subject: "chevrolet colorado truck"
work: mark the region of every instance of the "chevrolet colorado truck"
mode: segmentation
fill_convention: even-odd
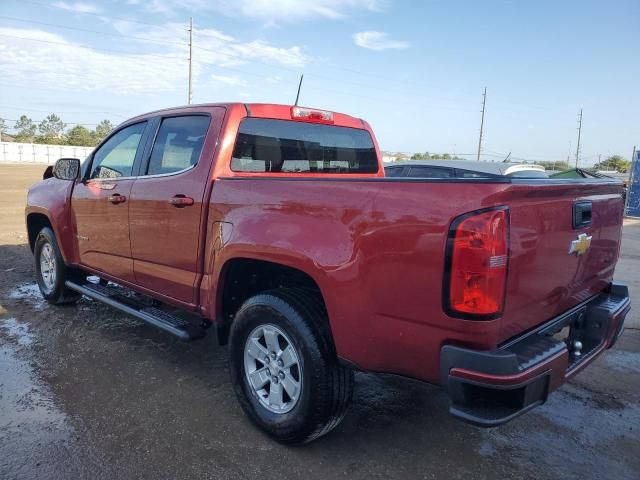
[[[79,159],[60,159],[28,193],[26,223],[39,288],[48,303],[72,303],[84,295],[132,315],[183,340],[196,340],[212,330],[229,350],[231,380],[243,410],[256,425],[283,443],[304,443],[325,434],[341,422],[352,397],[354,370],[397,374],[442,386],[450,397],[450,414],[481,427],[502,424],[546,401],[548,395],[617,341],[630,306],[627,287],[612,280],[620,246],[623,213],[622,184],[608,179],[532,179],[509,177],[385,178],[378,145],[367,121],[340,113],[285,105],[228,103],[179,107],[138,116],[119,125],[81,165]]]

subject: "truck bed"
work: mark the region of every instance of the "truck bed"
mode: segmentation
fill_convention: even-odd
[[[221,247],[208,246],[204,262],[220,270],[228,257],[277,258],[281,262],[309,273],[324,294],[338,356],[345,361],[366,370],[397,373],[438,383],[438,357],[442,344],[453,344],[478,349],[490,349],[542,323],[601,292],[611,281],[619,251],[623,210],[622,185],[614,180],[593,179],[567,180],[501,178],[497,179],[327,179],[301,178],[267,175],[259,177],[225,177],[214,180],[208,220],[209,233],[222,224],[227,225]],[[501,205],[508,205],[510,222],[509,262],[505,309],[500,319],[482,321],[453,318],[443,312],[443,276],[446,244],[451,223],[460,213]],[[591,224],[583,228],[573,228],[574,202],[592,202]],[[569,255],[570,245],[582,232],[592,237],[591,248],[582,256]],[[216,310],[216,298],[209,298],[211,312]],[[406,355],[394,355],[395,348],[402,348]]]

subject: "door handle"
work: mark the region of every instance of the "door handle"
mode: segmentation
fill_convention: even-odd
[[[126,197],[124,195],[114,194],[108,197],[108,201],[114,204],[124,203],[126,201]]]
[[[194,204],[194,199],[190,197],[180,194],[179,194],[169,199],[169,203],[174,206],[178,208],[181,208],[186,206],[190,206]]]

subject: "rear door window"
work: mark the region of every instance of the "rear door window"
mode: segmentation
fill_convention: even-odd
[[[231,163],[231,170],[238,172],[324,173],[347,174],[378,173],[378,159],[372,138],[367,130],[328,125],[269,119],[248,118],[243,120],[240,126]]]
[[[168,117],[163,119],[155,139],[147,170],[147,175],[169,174],[179,172],[196,165],[200,156],[210,121],[210,117],[203,115]]]

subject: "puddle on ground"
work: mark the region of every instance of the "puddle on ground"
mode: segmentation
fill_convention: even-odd
[[[546,404],[539,407],[526,415],[537,417],[536,427],[523,432],[518,419],[501,427],[484,431],[479,453],[484,456],[508,454],[513,461],[525,465],[533,465],[542,460],[546,466],[572,472],[577,477],[610,478],[634,478],[634,474],[617,457],[617,453],[613,451],[598,451],[601,446],[627,440],[634,435],[633,427],[640,425],[640,405],[624,403],[611,394],[592,392],[567,383],[560,390],[553,393]],[[590,457],[580,456],[576,458],[575,451],[591,451],[595,453]]]
[[[78,442],[79,434],[71,424],[68,417],[56,403],[51,388],[38,377],[33,363],[28,357],[34,338],[27,324],[20,324],[14,318],[0,319],[0,401],[0,478],[40,479],[45,478],[113,478],[117,477],[91,450]]]
[[[8,318],[6,319],[0,319],[0,330],[16,340],[19,345],[31,345],[34,340],[34,335],[30,331],[29,325],[24,323],[20,323],[14,318]]]
[[[45,305],[45,301],[41,293],[37,284],[35,282],[31,283],[22,284],[17,286],[9,292],[9,299],[25,300],[29,301],[36,309],[41,310]]]

